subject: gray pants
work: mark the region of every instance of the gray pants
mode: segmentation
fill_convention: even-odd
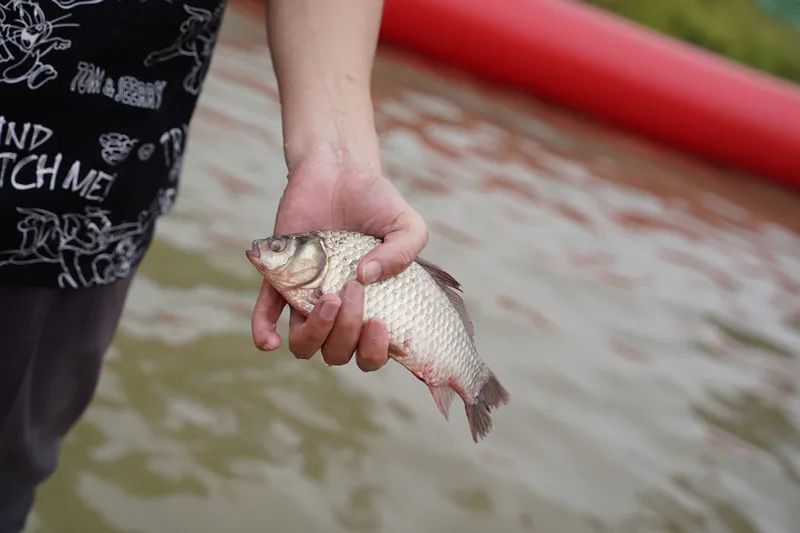
[[[62,438],[84,412],[94,394],[103,356],[109,345],[116,329],[130,282],[122,281],[107,286],[76,290],[64,290],[6,285],[0,283],[0,533],[16,533],[21,530],[33,502],[36,487],[55,470]]]

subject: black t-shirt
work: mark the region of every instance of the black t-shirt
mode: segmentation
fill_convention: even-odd
[[[225,0],[0,0],[0,281],[63,288],[80,288],[106,284],[131,275],[150,241],[157,217],[168,211],[175,198],[188,128],[209,64],[225,7]]]

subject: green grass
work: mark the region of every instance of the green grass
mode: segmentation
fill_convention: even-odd
[[[777,0],[762,0],[762,4],[755,0],[583,0],[589,3],[605,8],[657,30],[689,42],[745,64],[795,82],[800,82],[800,31],[796,29],[800,22],[796,17],[800,16],[797,10],[783,10],[780,16],[763,8],[761,4],[777,7],[796,4],[787,4]]]

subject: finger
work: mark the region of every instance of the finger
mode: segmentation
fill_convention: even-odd
[[[423,219],[414,212],[404,215],[403,219],[398,221],[398,229],[387,234],[384,238],[384,242],[373,249],[360,261],[358,269],[358,278],[360,282],[367,284],[396,275],[406,269],[417,257],[428,241],[428,229]]]
[[[333,329],[322,347],[322,354],[326,363],[330,365],[343,365],[349,362],[357,348],[363,323],[364,297],[364,286],[354,281],[349,281],[341,291],[342,304],[336,319]]]
[[[309,359],[319,350],[331,331],[341,304],[341,299],[337,294],[323,296],[305,321],[298,312],[294,312],[290,320],[289,347],[291,352],[298,358]]]
[[[254,343],[259,350],[266,351],[272,351],[279,347],[281,340],[280,336],[277,331],[277,322],[286,303],[283,297],[266,280],[262,280],[262,284],[254,309],[251,321],[251,328]]]
[[[363,328],[359,342],[356,360],[358,367],[365,372],[369,372],[377,370],[387,363],[388,359],[389,338],[387,329],[384,323],[379,319],[371,319]]]

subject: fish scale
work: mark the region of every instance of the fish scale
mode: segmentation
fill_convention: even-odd
[[[483,437],[492,429],[490,410],[508,402],[508,394],[478,354],[471,331],[472,327],[462,300],[456,291],[461,289],[453,278],[437,267],[419,259],[399,274],[365,287],[364,321],[379,317],[385,324],[389,335],[391,357],[427,384],[440,411],[447,419],[450,403],[455,392],[464,402],[473,440]],[[308,233],[273,237],[255,242],[247,255],[250,260],[287,300],[295,308],[307,315],[313,307],[312,298],[339,292],[349,280],[355,279],[359,260],[380,243],[379,239],[359,233],[344,231],[320,231]],[[270,248],[271,242],[290,251],[276,252]],[[309,272],[318,272],[312,279],[298,280],[299,276],[309,276]],[[280,263],[280,268],[268,266]]]

